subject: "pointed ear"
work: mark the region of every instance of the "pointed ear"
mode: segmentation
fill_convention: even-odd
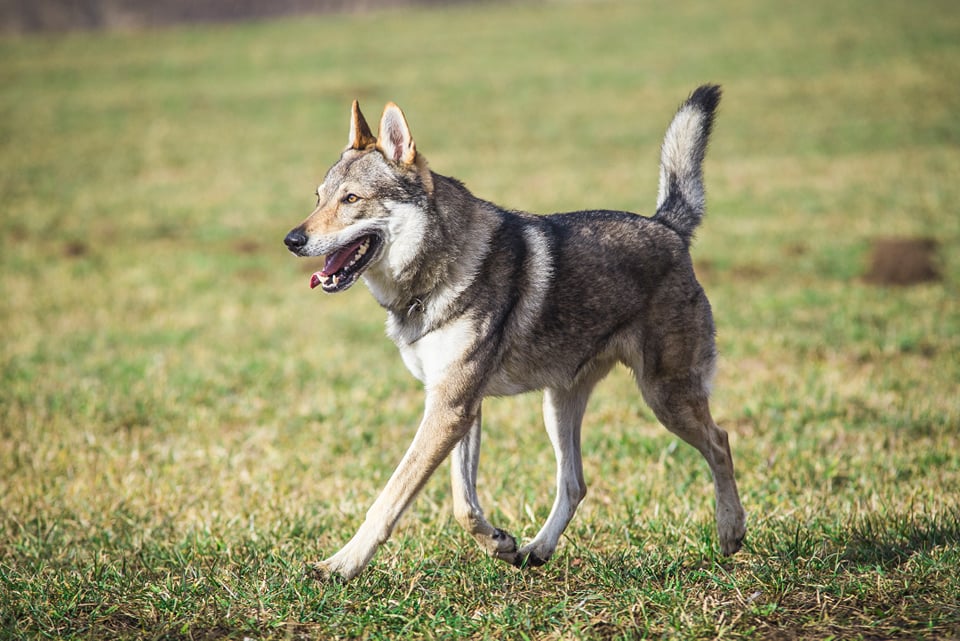
[[[397,105],[391,102],[385,106],[381,119],[377,146],[387,159],[406,164],[413,164],[416,159],[416,148],[403,113]]]
[[[372,144],[376,144],[376,139],[373,135],[360,109],[358,101],[354,100],[352,106],[352,110],[348,148],[361,150]]]

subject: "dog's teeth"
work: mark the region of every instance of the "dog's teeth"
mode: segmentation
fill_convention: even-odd
[[[336,275],[332,275],[330,278],[332,281],[333,286],[337,286],[337,285],[339,281],[339,277]]]
[[[355,262],[361,259],[367,252],[369,248],[369,240],[366,240],[359,246],[354,256],[353,262]]]

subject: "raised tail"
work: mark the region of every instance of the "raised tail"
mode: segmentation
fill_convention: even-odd
[[[721,88],[716,85],[704,85],[697,88],[679,108],[667,130],[661,149],[660,173],[656,213],[653,219],[672,229],[689,244],[696,228],[701,222],[705,209],[705,198],[702,167],[716,109],[721,97]]]

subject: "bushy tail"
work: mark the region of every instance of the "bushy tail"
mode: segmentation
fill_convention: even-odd
[[[696,228],[700,223],[705,211],[705,200],[702,167],[716,109],[721,98],[721,88],[716,85],[703,85],[696,89],[678,110],[666,132],[661,151],[660,173],[656,213],[653,219],[674,230],[689,244]]]

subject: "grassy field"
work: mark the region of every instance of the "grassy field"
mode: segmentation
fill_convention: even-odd
[[[715,1],[501,5],[307,18],[270,23],[117,34],[75,34],[0,40],[0,630],[0,638],[362,638],[613,639],[647,637],[770,639],[960,638],[960,14],[952,1]],[[420,417],[422,393],[383,334],[383,314],[362,286],[334,298],[307,289],[314,264],[286,254],[281,238],[311,210],[313,190],[346,141],[350,100],[357,96],[372,119],[388,99],[403,105],[418,143],[436,171],[461,177],[476,194],[508,206],[542,212],[600,206],[651,213],[656,194],[658,144],[674,109],[693,87],[709,80],[726,91],[706,168],[710,211],[693,250],[698,272],[714,305],[722,355],[713,405],[718,422],[729,431],[750,528],[744,551],[728,560],[717,553],[710,474],[701,457],[657,425],[624,371],[617,369],[592,398],[583,433],[589,494],[549,566],[521,573],[484,557],[452,518],[446,468],[428,486],[366,572],[350,584],[318,584],[303,568],[346,542],[402,454]],[[534,535],[552,502],[553,456],[541,426],[538,395],[488,401],[479,493],[493,522],[524,538]],[[875,239],[935,238],[939,280],[902,288],[867,282]]]

